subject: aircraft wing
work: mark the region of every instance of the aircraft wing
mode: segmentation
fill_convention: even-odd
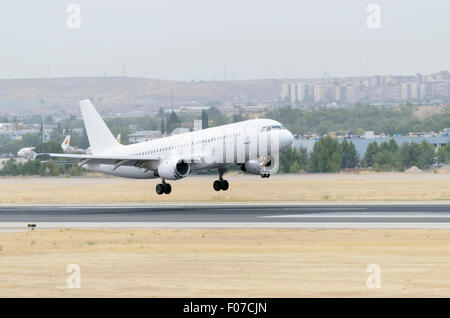
[[[47,154],[37,154],[36,159],[60,158],[65,159],[64,163],[78,164],[79,166],[83,166],[86,164],[99,164],[114,165],[115,169],[121,166],[128,166],[147,167],[151,166],[156,169],[160,162],[171,157],[162,156],[164,157],[156,156],[142,156],[138,157],[130,156],[111,156],[99,155],[77,154],[53,154],[49,153]],[[183,159],[192,163],[192,164],[203,161],[201,155],[178,155],[174,154],[174,158]],[[53,163],[61,163],[56,161]]]
[[[119,163],[123,165],[133,166],[140,162],[147,161],[159,162],[163,158],[155,157],[141,157],[137,158],[132,156],[107,156],[99,155],[77,154],[38,154],[36,158],[43,158],[41,159],[50,158],[60,158],[65,159],[74,164],[77,164],[81,166],[88,163],[93,164],[100,164],[115,165]]]

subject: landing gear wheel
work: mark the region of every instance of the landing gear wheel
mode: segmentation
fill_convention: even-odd
[[[221,181],[219,180],[215,180],[213,184],[213,187],[215,191],[220,191],[222,188]]]
[[[229,184],[227,180],[222,180],[220,181],[221,185],[221,189],[224,191],[227,191],[229,187]]]
[[[221,190],[225,191],[228,190],[229,186],[229,185],[228,181],[223,179],[223,175],[225,171],[225,169],[220,169],[219,167],[219,180],[215,180],[213,184],[213,187],[215,191],[219,191]]]
[[[227,180],[215,180],[213,184],[213,187],[215,191],[219,191],[221,190],[225,191],[228,190],[229,186],[229,184]]]
[[[162,195],[165,191],[164,191],[165,189],[163,188],[165,188],[163,184],[157,184],[156,187],[156,192],[158,195]]]
[[[165,184],[164,187],[164,193],[166,194],[170,194],[172,189],[170,184]]]
[[[264,178],[269,178],[270,176],[270,174],[261,174],[261,177]]]
[[[172,189],[170,184],[168,184],[163,181],[163,183],[157,184],[156,187],[156,193],[159,195],[166,194],[170,194]]]

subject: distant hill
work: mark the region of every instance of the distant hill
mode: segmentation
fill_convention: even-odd
[[[243,103],[278,99],[282,80],[211,81],[181,82],[128,77],[75,77],[73,78],[12,79],[0,80],[0,113],[14,113],[18,114],[41,113],[43,104],[46,112],[64,115],[78,115],[78,103],[80,99],[91,98],[102,113],[106,115],[121,112],[128,113],[133,112],[148,112],[156,110],[160,107],[167,108],[172,104],[172,95],[174,106],[187,105],[198,105],[213,101],[232,103],[236,102]]]

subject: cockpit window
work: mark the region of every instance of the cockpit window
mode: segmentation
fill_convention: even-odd
[[[271,129],[276,130],[281,130],[286,128],[284,126],[280,124],[281,125],[276,125],[266,126],[262,127],[260,131],[263,132],[267,132],[273,130]]]

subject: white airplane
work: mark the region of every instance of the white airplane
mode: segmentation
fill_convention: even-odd
[[[90,145],[91,154],[42,154],[51,158],[65,158],[87,170],[108,174],[121,177],[143,179],[161,178],[162,182],[156,186],[157,194],[169,194],[172,186],[165,180],[176,180],[187,177],[190,173],[205,170],[218,169],[219,179],[214,181],[213,186],[215,191],[228,190],[229,185],[228,181],[223,179],[223,175],[227,168],[234,165],[239,165],[243,171],[266,178],[277,171],[279,165],[278,154],[292,145],[294,138],[292,134],[277,121],[266,119],[255,119],[186,133],[130,145],[122,145],[114,137],[92,104],[90,100],[81,100],[80,106]]]
[[[29,147],[27,148],[23,148],[19,150],[17,154],[18,156],[18,157],[26,159],[34,159],[36,155],[35,151],[34,153],[35,147]]]
[[[67,136],[66,136],[62,144],[61,143],[61,148],[62,148],[64,153],[68,153],[72,151],[73,147],[70,146],[70,142],[71,136],[69,135]]]
[[[62,144],[61,143],[61,147],[64,153],[86,153],[86,150],[76,147],[71,146],[70,144],[71,136],[69,135],[67,136],[66,136]]]
[[[67,135],[61,145],[61,147],[64,153],[85,153],[86,151],[77,147],[74,147],[70,146],[71,135]],[[34,152],[35,148],[36,147],[29,147],[27,148],[23,148],[18,151],[17,155],[22,158],[29,159],[34,159],[37,154]]]

